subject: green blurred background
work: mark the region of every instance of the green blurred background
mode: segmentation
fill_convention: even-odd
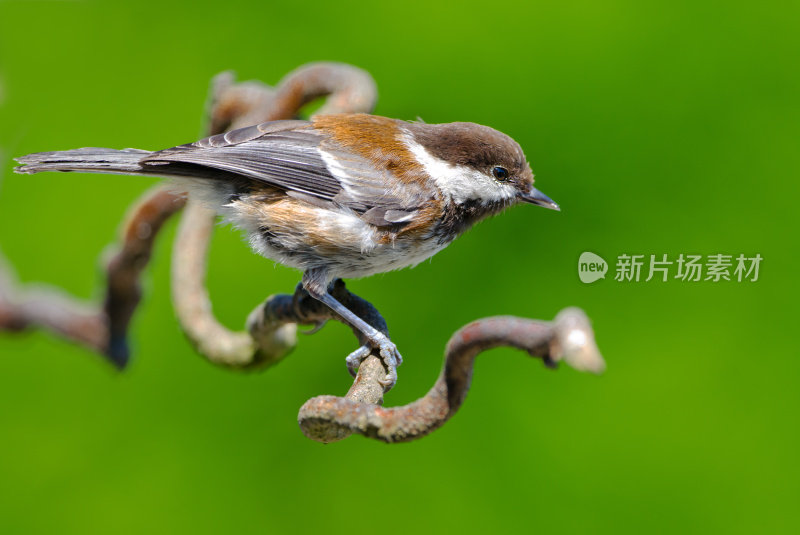
[[[254,531],[373,532],[443,531],[796,533],[799,526],[798,355],[789,335],[796,328],[798,155],[800,10],[797,3],[612,1],[404,3],[134,2],[0,0],[1,124],[0,246],[24,281],[47,281],[83,298],[99,298],[99,254],[113,241],[125,208],[153,182],[129,177],[69,174],[13,176],[11,157],[35,151],[92,146],[161,148],[197,139],[208,80],[222,69],[275,84],[286,72],[310,60],[342,60],[369,70],[378,82],[380,115],[433,122],[475,121],[506,131],[524,146],[542,190],[562,204],[563,213],[519,207],[477,227],[431,261],[416,268],[349,283],[382,310],[407,361],[386,405],[404,404],[424,394],[438,375],[444,343],[457,327],[479,317],[501,313],[548,319],[566,305],[582,306],[592,318],[609,368],[602,378],[562,368],[555,373],[511,350],[496,350],[478,360],[473,388],[461,412],[441,430],[415,443],[390,446],[356,437],[326,447],[303,438],[295,420],[303,401],[321,393],[343,394],[351,383],[342,360],[355,341],[338,323],[302,340],[294,355],[266,373],[240,374],[210,366],[193,352],[176,325],[169,298],[168,270],[174,220],[160,238],[132,331],[135,359],[127,373],[117,375],[98,357],[46,334],[0,335],[0,530],[4,533],[213,533]],[[613,262],[619,254],[762,254],[759,282],[615,282],[612,277],[587,286],[576,277],[577,257],[588,249]],[[218,317],[235,329],[264,295],[291,290],[299,275],[251,254],[238,233],[222,227],[213,241],[209,283]]]

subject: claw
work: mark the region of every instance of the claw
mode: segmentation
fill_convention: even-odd
[[[326,324],[328,320],[327,319],[316,322],[315,326],[309,330],[301,331],[300,332],[305,335],[312,335],[320,331]]]
[[[354,377],[356,377],[359,368],[361,364],[371,353],[371,346],[364,344],[346,357],[346,363],[349,373]]]
[[[384,394],[393,388],[397,381],[397,375],[396,368],[390,368],[390,369],[385,378],[378,381],[384,388]]]
[[[393,349],[396,362],[396,367],[398,367],[404,363],[403,359],[401,355],[394,344],[393,345]]]

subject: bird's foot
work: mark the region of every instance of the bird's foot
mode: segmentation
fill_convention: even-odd
[[[373,348],[379,349],[380,357],[387,371],[386,377],[380,382],[384,388],[384,392],[388,392],[396,384],[397,378],[397,373],[396,369],[403,361],[402,357],[397,349],[396,345],[385,336],[381,334],[369,340],[369,341],[350,354],[346,359],[347,368],[351,374],[355,377],[361,364],[372,352]]]

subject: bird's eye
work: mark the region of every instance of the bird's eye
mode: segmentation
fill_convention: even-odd
[[[503,167],[497,166],[492,169],[492,173],[495,178],[499,181],[506,181],[509,177],[509,173],[507,169]]]

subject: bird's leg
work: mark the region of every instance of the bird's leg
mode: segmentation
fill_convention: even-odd
[[[351,374],[355,376],[362,361],[369,356],[373,348],[378,349],[382,360],[387,370],[387,376],[382,383],[386,391],[392,388],[396,382],[397,376],[396,368],[402,363],[402,358],[398,351],[396,346],[386,335],[367,323],[331,295],[327,286],[328,278],[325,274],[311,270],[304,274],[302,284],[305,290],[314,298],[326,305],[356,330],[361,333],[367,342],[349,355],[346,359],[347,367]]]

